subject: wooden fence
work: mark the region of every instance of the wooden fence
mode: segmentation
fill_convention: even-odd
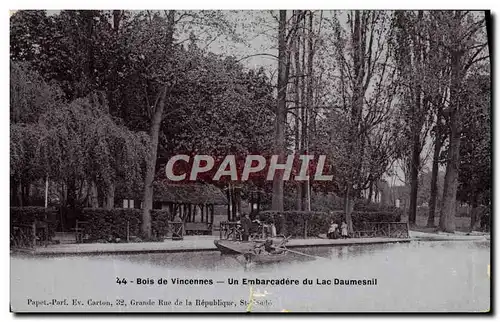
[[[409,238],[409,229],[407,223],[397,222],[361,222],[354,230],[354,236],[359,238],[364,237],[375,237],[398,238]]]

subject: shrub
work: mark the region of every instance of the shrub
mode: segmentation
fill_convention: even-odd
[[[173,221],[173,214],[171,214],[169,210],[161,209],[162,210],[156,209],[150,210],[151,216],[152,228],[152,232],[154,236],[162,237],[167,236],[168,230],[169,232],[168,225],[168,221]],[[142,209],[141,212],[142,214]]]
[[[306,233],[309,237],[318,235],[327,232],[331,219],[339,223],[346,217],[342,211],[329,212],[287,211],[280,212],[276,211],[265,211],[260,213],[260,220],[267,223],[274,222],[278,230],[283,224],[286,236],[303,237]],[[364,222],[399,222],[401,219],[401,213],[385,212],[381,211],[377,212],[362,212],[356,211],[352,213],[353,226],[354,230],[358,230]],[[283,234],[283,232],[278,231],[278,233]]]
[[[124,208],[115,208],[111,209],[95,208],[86,208],[82,210],[80,219],[87,222],[83,230],[84,235],[87,235],[89,240],[107,240],[111,237],[120,238],[125,240],[127,237],[127,223],[128,221],[129,236],[139,236],[140,232],[142,209]]]
[[[89,240],[108,240],[110,236],[124,240],[127,238],[127,221],[129,228],[129,238],[141,236],[142,215],[143,209],[123,208],[104,209],[100,208],[83,208],[81,219],[87,222],[84,229],[84,234],[88,235]],[[151,216],[152,232],[153,236],[151,240],[160,240],[167,235],[168,229],[168,221],[173,220],[172,216],[168,210],[156,210],[151,210]]]

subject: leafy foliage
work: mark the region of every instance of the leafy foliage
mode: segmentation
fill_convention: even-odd
[[[10,68],[10,117],[11,123],[34,123],[40,115],[59,103],[61,99],[61,92],[57,85],[46,83],[38,73],[30,70],[29,65],[25,63],[20,63],[11,61]]]
[[[463,102],[467,107],[465,111],[463,119],[464,121],[461,139],[460,152],[459,185],[457,193],[457,199],[474,204],[480,202],[485,205],[489,204],[492,185],[491,150],[491,133],[490,129],[491,123],[490,81],[489,77],[481,75],[472,75],[467,81],[467,86],[463,94]]]
[[[112,117],[104,110],[105,105],[99,105],[95,100],[92,104],[88,99],[78,99],[72,103],[50,111],[42,115],[39,122],[40,133],[38,148],[37,146],[39,159],[49,177],[57,181],[64,181],[70,178],[82,185],[86,182],[94,181],[106,189],[116,181],[123,181],[129,185],[138,184],[142,179],[142,169],[146,155],[145,147],[149,138],[143,133],[135,133],[130,131],[122,125],[116,124]]]

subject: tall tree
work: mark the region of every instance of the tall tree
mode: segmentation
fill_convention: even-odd
[[[149,159],[146,170],[143,198],[143,213],[142,232],[147,239],[151,236],[150,210],[153,202],[153,185],[157,168],[158,153],[162,130],[162,126],[168,126],[168,116],[177,115],[179,111],[186,112],[184,102],[190,98],[197,90],[188,85],[191,79],[201,79],[192,72],[203,72],[202,68],[196,69],[202,65],[203,56],[198,54],[194,51],[185,49],[182,29],[189,28],[196,29],[204,28],[210,30],[221,28],[225,33],[230,26],[226,24],[222,13],[210,11],[204,12],[179,12],[173,11],[157,12],[148,11],[141,12],[134,16],[128,27],[121,35],[122,44],[125,48],[130,61],[124,73],[122,99],[128,110],[129,118],[127,122],[132,128],[148,130],[152,142],[149,148]],[[200,106],[205,101],[199,101]],[[188,40],[194,37],[190,36]]]
[[[175,84],[169,79],[168,74],[172,72],[171,70],[166,70],[167,75],[161,75],[156,81],[157,92],[153,105],[145,107],[151,110],[151,120],[149,134],[151,141],[149,148],[144,184],[143,203],[142,230],[143,235],[147,238],[151,238],[151,218],[150,211],[153,206],[153,185],[156,167],[158,144],[161,123],[164,117],[164,110],[167,103],[167,97]],[[172,58],[174,55],[174,45],[175,11],[169,11],[165,20],[158,17],[152,23],[164,24],[164,26],[160,26],[160,30],[164,30],[164,40],[160,41],[157,48],[153,48],[153,50],[159,50],[163,51],[163,57],[154,57],[153,59]]]
[[[467,107],[464,111],[463,124],[460,147],[460,163],[457,193],[457,199],[463,202],[467,202],[472,206],[471,213],[470,231],[474,229],[478,220],[478,209],[479,205],[489,206],[490,202],[490,196],[492,184],[491,159],[491,108],[490,95],[491,91],[489,75],[483,75],[475,73],[466,79],[466,84],[462,98],[462,104]]]
[[[435,30],[429,33],[428,13],[408,11],[397,11],[394,15],[394,23],[396,28],[395,47],[395,53],[400,79],[404,86],[402,95],[406,106],[404,113],[405,127],[405,132],[408,142],[407,159],[411,184],[409,214],[409,224],[414,225],[416,221],[416,215],[418,191],[419,175],[422,166],[421,161],[421,153],[430,128],[431,120],[431,94],[428,90],[427,84],[432,81],[433,66],[430,60],[432,53],[430,53],[429,34],[434,34]]]
[[[354,208],[354,200],[361,197],[361,192],[369,187],[370,182],[380,180],[369,173],[368,138],[372,132],[379,129],[392,118],[392,109],[395,91],[394,77],[396,72],[388,65],[391,54],[388,42],[392,32],[387,12],[371,11],[354,11],[347,14],[347,28],[342,27],[339,16],[333,19],[331,25],[335,33],[334,42],[334,49],[338,70],[332,77],[338,78],[337,85],[340,90],[337,101],[337,109],[330,114],[332,124],[331,139],[337,140],[341,137],[345,139],[344,143],[333,149],[333,157],[336,162],[337,173],[342,175],[343,183],[344,209],[349,230],[353,232],[352,221],[352,212]],[[390,153],[384,156],[389,159],[394,156]],[[330,144],[336,145],[333,140]]]
[[[429,213],[427,223],[428,227],[435,227],[435,214],[438,202],[438,182],[439,166],[441,162],[441,153],[442,147],[446,138],[446,128],[444,123],[443,110],[448,99],[450,70],[449,57],[445,48],[440,45],[444,40],[444,34],[434,32],[441,27],[442,21],[438,20],[432,12],[429,21],[428,35],[429,41],[429,60],[432,72],[432,82],[428,82],[426,89],[430,92],[430,99],[432,106],[432,111],[435,116],[435,123],[431,132],[434,137],[434,146],[432,166],[432,171],[430,187],[429,208]]]
[[[286,10],[280,10],[279,15],[278,40],[278,91],[276,113],[275,126],[276,136],[274,149],[275,155],[278,155],[278,161],[283,164],[285,153],[285,137],[286,115],[286,97],[288,80],[289,66],[289,55],[287,52],[287,14]],[[273,186],[272,209],[274,210],[283,211],[283,173],[280,171],[275,174],[273,181]]]
[[[487,41],[484,14],[475,12],[453,11],[455,12],[441,12],[441,19],[445,20],[449,27],[444,30],[447,39],[444,44],[448,49],[450,57],[451,69],[450,102],[449,106],[445,113],[449,130],[449,143],[446,162],[446,170],[440,220],[440,230],[448,232],[454,232],[455,226],[456,199],[460,162],[460,141],[461,137],[464,111],[467,107],[463,105],[461,98],[465,79],[471,67],[477,63],[489,59],[487,51]]]

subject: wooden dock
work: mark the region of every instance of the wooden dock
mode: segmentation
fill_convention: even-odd
[[[188,236],[181,240],[166,240],[162,242],[119,243],[100,243],[78,244],[66,244],[42,246],[31,249],[22,250],[22,252],[37,255],[42,255],[46,256],[53,255],[79,255],[83,256],[90,255],[123,254],[164,253],[189,252],[212,251],[218,251],[213,242],[218,236]],[[373,237],[371,238],[328,239],[315,238],[303,239],[292,239],[287,244],[287,248],[316,247],[328,247],[358,245],[397,243],[403,243],[410,242],[410,238],[393,238]]]

